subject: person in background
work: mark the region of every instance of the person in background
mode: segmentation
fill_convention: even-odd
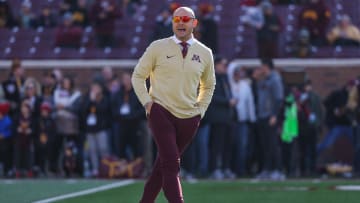
[[[160,14],[156,17],[156,21],[155,25],[154,30],[151,36],[151,41],[153,41],[167,37],[169,37],[173,34],[172,31],[172,12],[170,9],[170,7],[166,7],[161,10]]]
[[[35,122],[32,118],[31,112],[32,112],[30,104],[28,100],[22,100],[20,107],[20,111],[17,117],[14,122],[15,132],[14,136],[15,140],[15,170],[16,178],[19,178],[25,176],[29,177],[33,177],[32,164],[32,158],[33,154],[31,149],[33,146],[32,144],[34,136],[35,128]]]
[[[261,58],[277,58],[278,42],[279,34],[281,30],[282,25],[279,17],[274,13],[272,4],[267,1],[265,1],[260,4],[263,14],[264,21],[263,24],[257,27],[257,35],[258,57]]]
[[[73,17],[73,21],[74,25],[81,26],[81,27],[85,27],[89,25],[89,20],[87,0],[77,0],[77,2],[76,6],[71,8],[70,11],[72,13]]]
[[[65,48],[79,48],[81,43],[82,33],[83,35],[83,29],[79,26],[73,24],[73,18],[71,13],[65,13],[63,17],[63,23],[59,26],[57,27],[55,39],[55,46],[57,46]]]
[[[299,99],[299,138],[300,160],[300,168],[301,174],[307,176],[315,174],[316,162],[317,158],[316,153],[316,143],[317,145],[319,135],[322,129],[324,118],[324,114],[320,96],[314,91],[311,80],[305,81],[305,83],[303,92]]]
[[[48,102],[53,105],[54,103],[54,92],[56,88],[56,80],[55,76],[51,73],[50,72],[46,72],[45,74],[44,72],[43,79],[41,84],[41,88],[42,96],[44,101]]]
[[[41,94],[41,90],[40,85],[34,78],[28,77],[30,78],[27,78],[24,84],[25,89],[24,100],[26,100],[31,109],[31,120],[34,121],[33,127],[34,143],[33,141],[34,149],[34,166],[33,171],[35,174],[33,175],[41,174],[45,171],[41,171],[40,167],[41,165],[42,150],[38,151],[38,149],[40,149],[39,145],[41,144],[36,138],[37,134],[38,136],[39,125],[38,121],[40,120],[40,107],[43,100]]]
[[[231,171],[230,166],[231,156],[233,148],[233,140],[231,135],[233,124],[234,119],[237,115],[236,116],[235,106],[238,101],[233,97],[230,86],[227,73],[227,59],[220,57],[215,57],[215,70],[216,84],[214,93],[213,98],[209,106],[207,113],[208,119],[210,126],[210,141],[211,165],[210,170],[212,170],[212,178],[220,180],[226,178],[235,178],[235,174]]]
[[[108,156],[110,151],[109,148],[108,136],[108,132],[111,123],[110,120],[112,116],[110,101],[109,97],[104,94],[103,87],[100,83],[96,82],[91,82],[90,89],[88,93],[85,97],[82,103],[81,108],[81,126],[84,126],[84,131],[86,135],[86,142],[88,146],[90,160],[92,172],[92,177],[97,177],[99,173],[100,160],[106,156]]]
[[[36,16],[32,10],[32,4],[30,0],[24,0],[21,5],[21,7],[18,18],[17,20],[18,20],[20,27],[27,29],[31,28],[35,28],[37,23],[36,20]]]
[[[199,35],[199,40],[211,49],[215,55],[218,51],[218,26],[212,14],[213,10],[213,6],[207,3],[201,3],[199,6],[199,15],[200,13],[199,19],[199,23],[198,27],[200,36]]]
[[[281,180],[283,176],[280,171],[280,150],[278,136],[278,118],[282,104],[284,100],[284,89],[281,76],[274,68],[274,65],[272,59],[261,59],[261,70],[259,79],[257,82],[257,116],[259,139],[261,146],[262,156],[262,165],[263,163],[262,172],[256,177],[260,179],[266,179]]]
[[[238,176],[244,176],[246,171],[249,155],[248,156],[249,136],[249,123],[254,123],[256,120],[255,108],[255,104],[249,80],[247,79],[245,70],[241,67],[236,67],[238,68],[228,70],[228,74],[230,82],[233,97],[235,98],[237,102],[235,106],[237,115],[236,118],[237,118],[233,132],[235,147],[235,157],[236,163],[235,165],[236,171],[235,171]]]
[[[40,117],[38,121],[39,123],[39,128],[34,138],[35,148],[36,153],[37,151],[37,163],[39,168],[39,172],[38,176],[42,176],[47,175],[47,170],[46,166],[53,164],[55,165],[55,163],[50,163],[50,157],[51,147],[55,147],[53,145],[53,139],[56,135],[56,129],[55,122],[52,116],[52,104],[51,104],[47,102],[43,102],[40,107]]]
[[[77,112],[78,107],[77,107],[81,96],[81,92],[76,89],[74,79],[69,76],[65,76],[62,80],[60,85],[54,92],[54,112],[55,116],[56,130],[57,134],[54,138],[54,148],[52,148],[52,152],[51,163],[58,163],[60,152],[63,146],[64,140],[67,141],[78,140],[79,130],[80,131],[78,118],[79,116]],[[52,165],[51,172],[60,173],[60,168],[56,165]]]
[[[23,88],[26,77],[25,76],[25,72],[21,64],[21,61],[17,59],[13,59],[12,64],[10,69],[10,73],[7,79],[3,82],[2,83],[3,91],[4,89],[5,98],[10,104],[10,110],[9,114],[11,118],[14,115],[19,112],[19,108],[24,92],[24,88]]]
[[[298,92],[297,87],[293,87],[288,92],[285,98],[283,107],[282,111],[282,115],[279,116],[279,120],[282,121],[281,132],[280,138],[281,138],[282,163],[282,167],[281,170],[285,170],[286,176],[294,176],[296,169],[296,153],[297,139],[299,135],[298,109],[297,102],[295,96]]]
[[[313,52],[312,49],[310,42],[310,34],[308,30],[306,29],[301,29],[298,34],[297,40],[292,48],[292,56],[296,57],[297,58],[306,58],[312,55]]]
[[[10,5],[8,2],[9,1],[0,1],[0,28],[11,28],[15,26],[16,24],[16,22],[13,15],[11,6]]]
[[[51,9],[49,6],[45,5],[42,9],[41,12],[36,21],[37,22],[37,26],[40,27],[49,28],[53,28],[57,26],[57,19],[55,14]]]
[[[115,34],[115,22],[121,15],[120,10],[118,9],[116,4],[114,0],[96,0],[93,4],[90,11],[90,21],[94,27],[96,35],[97,45],[98,47],[103,48],[108,47],[112,47],[116,46],[114,32]]]
[[[119,126],[119,132],[116,136],[116,146],[118,149],[118,155],[120,158],[124,158],[128,160],[133,160],[143,156],[143,146],[141,146],[142,141],[142,137],[139,133],[140,122],[145,119],[145,115],[141,104],[138,100],[134,91],[133,87],[131,83],[131,74],[124,72],[121,78],[121,87],[119,91],[115,94],[113,100],[112,111],[117,122]],[[127,153],[127,149],[131,149],[131,154]]]
[[[24,88],[25,90],[23,98],[24,99],[28,100],[30,106],[32,111],[32,117],[34,120],[38,120],[40,117],[40,106],[43,100],[41,93],[41,89],[40,85],[36,79],[31,77],[29,77],[25,80],[24,84]]]
[[[328,95],[323,102],[326,110],[326,123],[329,129],[329,131],[317,145],[317,155],[319,156],[325,150],[332,146],[340,136],[344,136],[348,137],[349,141],[353,143],[353,132],[352,125],[353,117],[349,115],[350,110],[348,105],[349,101],[349,96],[352,90],[356,84],[356,80],[350,80],[342,88],[335,90]]]
[[[305,28],[305,29],[309,30],[310,34],[310,40],[312,45],[317,46],[322,46],[326,44],[326,30],[329,24],[331,15],[330,11],[326,5],[324,0],[309,0],[303,7],[300,12],[299,15],[299,20],[298,25],[299,29]]]
[[[347,15],[343,15],[339,21],[338,25],[337,25],[328,33],[327,38],[330,44],[337,46],[339,45],[342,46],[360,46],[360,32],[358,28],[353,24],[352,23],[350,17]]]
[[[132,17],[136,19],[136,18],[140,16],[138,15],[141,10],[142,6],[142,0],[123,0],[123,13],[127,15],[128,16]]]
[[[12,131],[13,127],[13,123],[8,113],[10,109],[10,104],[4,100],[0,100],[0,165],[2,165],[2,170],[4,171],[0,171],[0,173],[7,177],[11,177],[12,163],[12,146],[13,138],[12,140],[13,133]]]

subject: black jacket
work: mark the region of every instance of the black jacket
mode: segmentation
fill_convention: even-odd
[[[91,101],[89,95],[86,95],[83,100],[82,103],[81,108],[80,125],[83,126],[86,133],[96,133],[100,131],[109,129],[111,126],[111,114],[110,101],[109,97],[105,96],[103,96],[101,100],[99,102]],[[90,124],[89,121],[90,117],[92,114],[92,109],[95,109],[94,116],[96,117],[96,121],[95,124]]]
[[[128,92],[125,91],[123,87],[120,90],[113,95],[112,102],[112,110],[114,118],[114,119],[119,120],[125,119],[128,120],[134,120],[139,119],[137,120],[145,119],[145,112],[144,108],[139,101],[133,89],[132,89]],[[124,98],[126,97],[126,93],[128,98],[128,103],[130,111],[129,114],[125,115],[121,115],[120,112],[121,106],[125,103]]]
[[[232,98],[230,86],[229,81],[226,74],[216,74],[216,84],[212,100],[207,111],[207,118],[210,124],[211,123],[229,123],[232,121],[234,114],[235,116],[234,108],[230,106],[230,99]]]

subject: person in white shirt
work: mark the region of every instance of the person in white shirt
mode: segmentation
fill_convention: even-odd
[[[235,124],[234,133],[235,144],[236,156],[236,171],[235,171],[238,176],[243,176],[245,172],[246,166],[246,160],[248,157],[247,150],[248,152],[248,139],[249,133],[248,126],[249,122],[256,122],[255,107],[254,100],[250,84],[250,80],[247,79],[245,70],[240,67],[233,67],[228,69],[228,74],[230,82],[233,97],[238,101],[235,106],[237,113],[237,119]]]

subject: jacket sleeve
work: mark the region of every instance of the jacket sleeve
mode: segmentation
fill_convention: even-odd
[[[248,98],[247,105],[249,106],[247,106],[249,114],[249,118],[251,122],[255,122],[256,121],[255,106],[253,94],[251,89],[250,85],[245,86],[247,87],[247,92]]]
[[[146,79],[149,77],[152,70],[155,64],[154,47],[152,43],[146,50],[143,55],[139,60],[138,64],[136,66],[132,75],[132,84],[136,94],[138,97],[140,101],[143,106],[152,100],[147,90],[146,85]]]
[[[279,77],[275,77],[277,78],[273,81],[272,96],[273,94],[274,104],[272,115],[274,116],[278,116],[280,112],[281,107],[284,99],[284,91],[282,82],[280,76]]]
[[[199,106],[201,114],[202,119],[211,101],[214,91],[216,82],[215,77],[214,64],[213,57],[211,52],[210,50],[209,61],[200,79],[199,94],[197,100],[197,102]]]

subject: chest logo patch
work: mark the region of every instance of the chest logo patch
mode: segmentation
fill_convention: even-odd
[[[196,61],[200,63],[201,63],[200,56],[195,54],[194,53],[191,60],[194,61]]]

